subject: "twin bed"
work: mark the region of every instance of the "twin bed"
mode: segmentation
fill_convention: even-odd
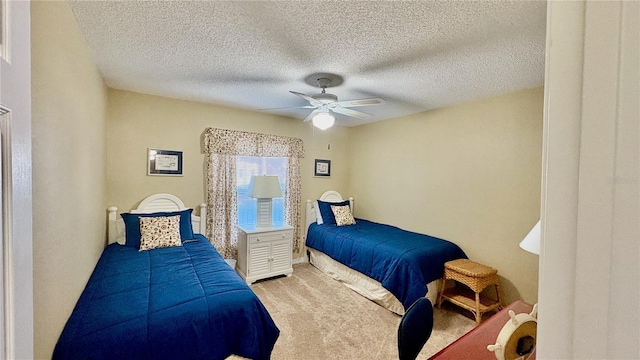
[[[60,337],[53,354],[53,359],[150,359],[191,359],[195,358],[224,359],[233,354],[252,359],[268,359],[280,332],[269,314],[255,294],[225,261],[204,236],[204,219],[192,214],[177,197],[167,194],[156,194],[144,200],[129,216],[127,222],[149,213],[180,214],[180,233],[183,245],[143,251],[123,243],[130,240],[130,228],[126,231],[123,219],[116,219],[115,208],[109,208],[109,238],[111,243],[104,250]],[[185,234],[190,228],[193,234]],[[201,205],[201,214],[205,214]]]
[[[308,230],[306,242],[310,262],[324,273],[342,282],[351,289],[395,313],[402,315],[409,306],[420,297],[425,296],[430,299],[432,304],[436,303],[438,281],[443,275],[445,262],[460,258],[466,258],[465,253],[456,245],[448,241],[425,235],[407,231],[391,226],[356,218],[353,225],[339,226],[332,224],[318,224],[322,216],[319,212],[318,204],[332,204],[347,203],[337,191],[327,191],[319,198],[320,202],[307,200],[306,221]],[[348,203],[353,209],[353,199],[349,199]]]

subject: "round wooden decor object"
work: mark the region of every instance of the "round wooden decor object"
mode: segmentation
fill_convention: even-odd
[[[537,331],[537,321],[536,317],[537,311],[537,303],[530,314],[522,313],[516,315],[511,309],[509,312],[510,320],[504,325],[498,336],[494,345],[488,345],[487,348],[489,351],[493,351],[498,360],[514,360],[526,357],[532,352],[536,345]]]

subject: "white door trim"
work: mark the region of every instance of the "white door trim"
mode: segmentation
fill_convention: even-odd
[[[614,1],[602,2],[573,2],[549,1],[547,17],[547,42],[543,136],[542,235],[539,284],[538,359],[599,358],[637,358],[640,354],[639,338],[640,276],[638,239],[640,232],[638,227],[640,195],[638,156],[639,146],[638,123],[640,98],[638,91],[640,61],[638,57],[640,7],[637,2]],[[621,307],[618,297],[624,291],[627,305]],[[637,181],[619,183],[620,177]]]

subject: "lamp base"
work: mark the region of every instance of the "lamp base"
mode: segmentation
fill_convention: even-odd
[[[257,200],[256,227],[272,227],[272,198],[258,198]]]

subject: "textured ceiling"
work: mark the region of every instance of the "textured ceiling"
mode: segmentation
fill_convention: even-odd
[[[420,1],[398,2],[340,1],[121,1],[72,1],[71,6],[97,65],[108,86],[114,88],[255,110],[259,109],[302,106],[308,103],[287,91],[315,94],[321,90],[303,81],[310,74],[320,72],[335,73],[345,78],[343,84],[327,89],[341,100],[380,97],[387,101],[382,105],[356,108],[374,115],[370,121],[386,119],[470,101],[490,96],[543,85],[544,69],[546,3],[537,1],[483,1]],[[347,126],[362,124],[363,120],[337,115],[338,123]],[[302,119],[309,113],[309,109],[274,112]]]

